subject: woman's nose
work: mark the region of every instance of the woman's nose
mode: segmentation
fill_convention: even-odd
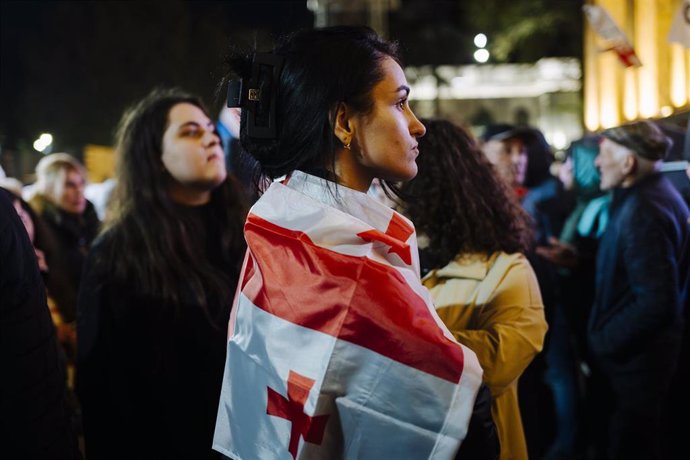
[[[426,132],[426,128],[416,116],[411,112],[412,118],[410,128],[410,132],[413,136],[418,138],[424,136]]]
[[[206,147],[210,147],[215,145],[219,145],[221,144],[220,137],[213,131],[207,131],[204,136],[203,142]]]

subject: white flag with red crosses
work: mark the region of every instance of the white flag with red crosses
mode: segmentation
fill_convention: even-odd
[[[584,5],[583,8],[587,19],[593,30],[605,41],[605,47],[602,51],[614,51],[618,57],[620,62],[626,67],[638,67],[642,65],[631,44],[626,35],[611,17],[606,9],[597,5]]]
[[[250,211],[245,228],[248,250],[230,322],[226,365],[213,448],[233,459],[314,459],[453,458],[464,438],[482,373],[474,353],[456,342],[435,313],[429,295],[419,280],[418,257],[414,228],[408,220],[368,196],[297,171],[284,183],[274,183]]]

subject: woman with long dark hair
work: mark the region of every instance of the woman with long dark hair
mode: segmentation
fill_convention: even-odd
[[[242,223],[246,212],[233,179],[226,174],[220,139],[200,99],[177,90],[159,90],[151,93],[123,115],[117,141],[118,162],[114,202],[104,229],[90,252],[79,299],[78,392],[82,405],[87,458],[216,458],[210,447],[223,370],[226,327],[243,252]]]
[[[492,413],[499,435],[502,459],[527,459],[527,453],[517,398],[517,381],[523,371],[542,347],[547,326],[545,321],[540,293],[534,273],[524,254],[530,244],[529,221],[506,182],[502,180],[467,132],[447,120],[424,120],[428,133],[420,141],[419,171],[416,177],[401,187],[402,210],[414,222],[420,234],[422,267],[430,271],[422,281],[430,291],[438,314],[459,342],[469,347],[475,352],[484,371],[484,379],[494,398]]]
[[[395,46],[365,27],[336,27],[298,32],[281,41],[270,53],[239,56],[231,62],[235,74],[228,100],[243,107],[240,132],[242,147],[258,161],[260,173],[271,179],[286,177],[271,184],[249,213],[245,227],[248,252],[230,324],[225,375],[213,448],[232,458],[452,458],[466,439],[467,426],[482,377],[473,352],[457,343],[440,322],[420,281],[415,232],[411,222],[366,194],[374,178],[394,182],[410,180],[417,173],[417,145],[425,130],[408,105],[409,88]],[[482,447],[494,447],[487,440]]]

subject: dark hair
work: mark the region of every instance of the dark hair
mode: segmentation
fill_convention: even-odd
[[[380,62],[387,56],[399,62],[397,45],[384,40],[368,27],[339,26],[327,28],[299,31],[279,41],[271,53],[282,57],[284,61],[277,88],[276,115],[277,135],[275,139],[257,139],[247,135],[247,111],[243,109],[240,138],[243,148],[259,162],[262,174],[272,179],[298,169],[309,171],[332,169],[335,158],[335,147],[337,139],[333,133],[333,117],[338,104],[343,102],[359,113],[369,113],[374,105],[371,96],[372,88],[385,77]],[[248,80],[251,73],[251,55],[236,53],[228,61],[231,68],[231,76]],[[262,88],[261,95],[271,93]]]
[[[529,128],[530,133],[529,140],[525,145],[527,151],[528,161],[523,186],[529,188],[537,186],[552,176],[550,172],[550,167],[553,161],[553,157],[549,145],[541,131],[535,128]]]
[[[210,297],[229,300],[233,290],[232,282],[210,264],[206,257],[205,242],[200,238],[193,222],[180,216],[179,206],[172,201],[168,193],[169,173],[162,164],[162,139],[168,124],[169,111],[177,104],[189,103],[208,113],[199,99],[176,89],[157,89],[126,111],[121,120],[117,135],[117,180],[111,210],[101,239],[107,242],[102,262],[116,283],[134,283],[143,293],[173,305],[180,305],[180,283],[190,287],[195,298],[208,315],[207,305]],[[232,177],[228,178],[211,192],[210,204],[218,224],[223,255],[236,255],[243,247],[242,227],[244,218],[244,206],[239,189]]]
[[[464,253],[478,253],[490,254],[497,251],[510,253],[526,251],[530,243],[531,234],[528,217],[506,184],[498,176],[489,160],[482,154],[475,141],[465,130],[445,120],[422,120],[427,130],[425,136],[419,139],[418,175],[401,187],[402,210],[414,223],[418,231],[429,238],[428,257],[439,267],[444,266],[458,255]]]

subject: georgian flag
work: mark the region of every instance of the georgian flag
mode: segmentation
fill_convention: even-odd
[[[606,48],[602,51],[614,51],[617,55],[621,63],[626,67],[638,67],[642,65],[631,44],[626,35],[615,22],[604,7],[596,5],[584,5],[583,8],[588,21],[593,29],[606,43]]]
[[[456,342],[435,313],[429,295],[419,280],[415,230],[408,220],[364,194],[297,171],[286,184],[274,183],[250,211],[245,227],[248,250],[230,322],[226,364],[213,448],[234,459],[316,459],[453,458],[464,438],[482,373],[474,353]]]

